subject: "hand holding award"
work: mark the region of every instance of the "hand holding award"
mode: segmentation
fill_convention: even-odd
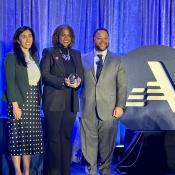
[[[80,85],[81,81],[81,78],[77,75],[79,74],[73,73],[72,73],[67,77],[69,78],[65,78],[65,82],[67,86],[74,88],[76,88]]]

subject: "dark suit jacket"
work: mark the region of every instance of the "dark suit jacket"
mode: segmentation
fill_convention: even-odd
[[[64,78],[66,77],[65,72],[65,70],[62,58],[58,48],[56,47],[52,47],[54,48],[47,48],[43,50],[43,54],[42,59],[40,65],[42,77],[43,85],[44,83],[42,103],[43,103],[43,110],[54,111],[63,111],[65,110],[66,94],[65,89]],[[81,55],[79,51],[72,49],[70,49],[70,54],[73,59],[76,68],[76,72],[82,80],[83,76],[83,68],[81,60]],[[77,112],[79,109],[79,105],[78,98],[77,89],[74,89],[73,98],[73,112]]]
[[[6,102],[11,103],[17,101],[20,107],[21,107],[24,102],[26,101],[27,93],[30,87],[28,79],[27,68],[22,65],[19,65],[17,61],[16,57],[14,53],[9,53],[6,58],[5,65],[5,76],[7,87],[6,91],[3,97],[3,100],[8,101]],[[38,64],[37,60],[36,63],[37,64]]]

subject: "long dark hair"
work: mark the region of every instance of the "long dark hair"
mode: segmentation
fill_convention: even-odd
[[[73,28],[71,26],[64,24],[59,26],[54,30],[54,32],[52,36],[52,42],[53,46],[55,46],[59,45],[59,38],[61,34],[61,33],[64,29],[68,29],[68,30],[70,34],[71,40],[71,42],[69,46],[71,49],[74,43],[75,37],[75,36]]]
[[[35,35],[32,28],[31,28],[27,26],[21,26],[23,27],[19,27],[16,31],[13,37],[13,49],[16,56],[16,58],[18,62],[18,64],[22,65],[26,67],[27,65],[26,61],[25,60],[24,54],[21,48],[19,42],[18,44],[20,34],[27,30],[29,30],[31,33],[33,38],[33,42],[31,48],[29,49],[30,55],[31,55],[33,59],[37,59],[35,58],[37,50],[35,43]]]

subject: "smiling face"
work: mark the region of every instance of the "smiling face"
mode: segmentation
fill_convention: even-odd
[[[32,34],[30,30],[26,30],[20,34],[18,40],[18,44],[19,42],[20,47],[24,53],[29,51],[29,50],[31,47],[33,43],[33,38]]]
[[[71,43],[72,40],[71,37],[70,31],[66,28],[62,30],[59,36],[59,43],[63,45],[63,46],[67,48]]]
[[[101,30],[97,31],[97,32],[94,37],[95,50],[96,49],[98,51],[102,51],[106,50],[106,47],[107,49],[109,44],[108,33],[104,30]]]

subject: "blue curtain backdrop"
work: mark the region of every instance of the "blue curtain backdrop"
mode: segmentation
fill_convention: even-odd
[[[175,0],[0,0],[0,68],[1,66],[0,75],[0,95],[1,97],[5,86],[4,83],[4,78],[3,68],[5,56],[12,48],[12,37],[16,29],[20,26],[25,25],[30,26],[35,30],[37,45],[41,56],[43,48],[51,46],[51,38],[53,31],[57,25],[65,23],[70,25],[74,28],[76,36],[75,48],[81,50],[82,53],[88,52],[93,48],[92,35],[94,30],[99,27],[105,27],[109,30],[110,36],[110,50],[118,53],[121,57],[133,49],[145,45],[160,44],[175,47]],[[4,116],[5,112],[4,105],[0,101],[0,116]],[[75,137],[80,137],[76,133]]]

